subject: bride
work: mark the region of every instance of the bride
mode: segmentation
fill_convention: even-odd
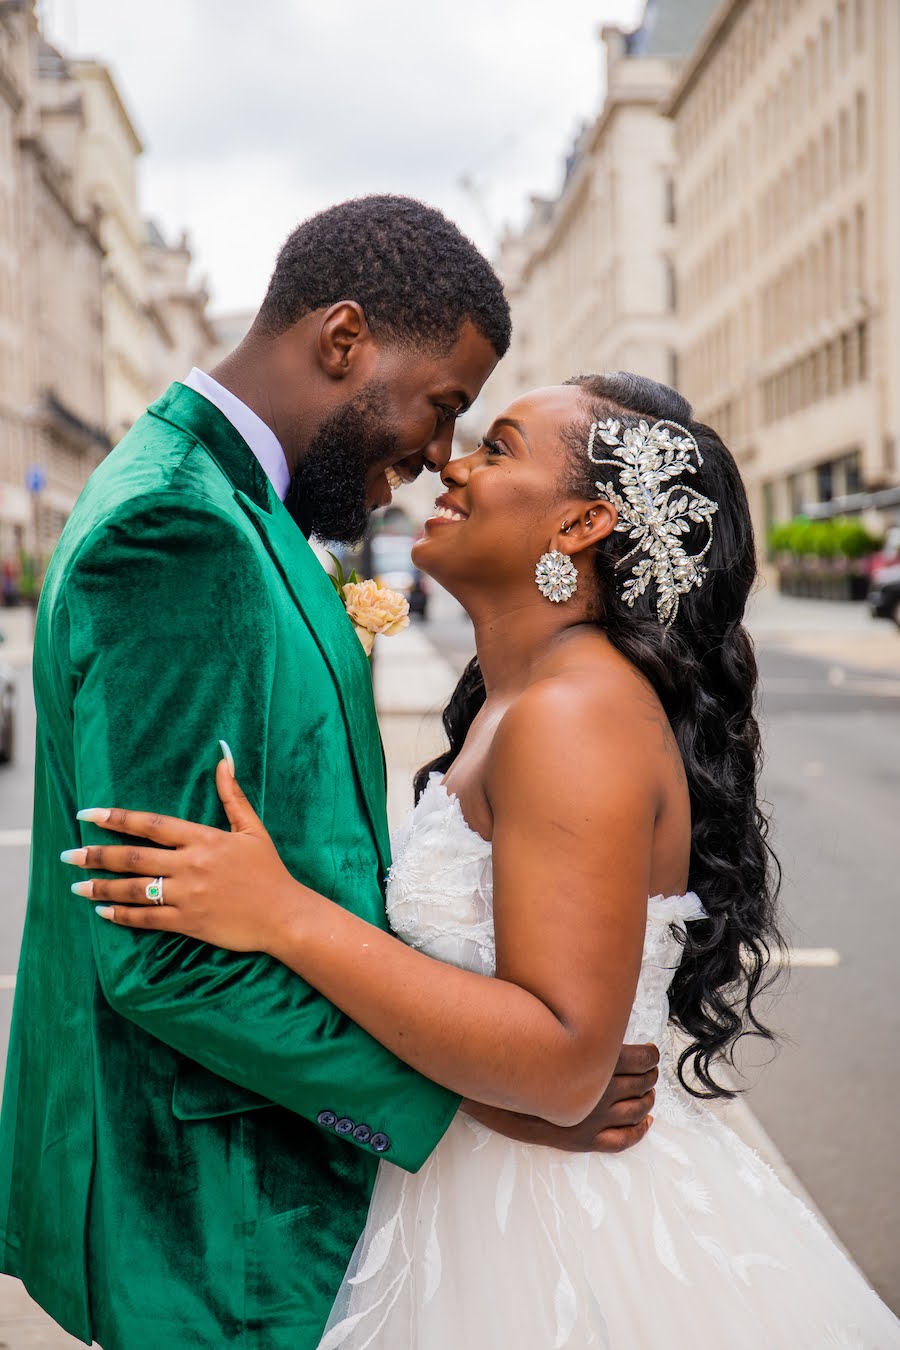
[[[295,970],[403,1060],[469,1100],[566,1124],[580,1121],[603,1093],[624,1039],[664,1045],[653,1128],[627,1155],[565,1154],[509,1141],[463,1107],[423,1169],[411,1176],[382,1161],[366,1227],[320,1348],[407,1350],[588,1350],[900,1347],[900,1327],[811,1214],[701,1101],[731,1095],[717,1073],[742,1033],[770,1036],[754,1010],[775,928],[775,873],[757,797],[759,757],[754,650],[741,622],[756,566],[745,491],[730,452],[676,392],[639,376],[583,377],[516,399],[472,455],[452,462],[414,560],[462,601],[474,621],[477,650],[444,715],[451,748],[417,776],[417,805],[396,838],[386,901],[395,936],[376,930],[291,878],[224,761],[217,780],[233,833],[119,810],[99,813],[109,828],[155,841],[162,850],[88,849],[86,867],[164,876],[165,904],[142,909],[144,881],[94,881],[101,916],[124,926],[173,930],[234,950],[263,950]]]

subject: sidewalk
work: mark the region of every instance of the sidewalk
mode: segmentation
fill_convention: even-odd
[[[31,660],[34,618],[33,610],[25,605],[13,608],[0,608],[0,632],[5,640],[0,643],[0,661],[15,665],[29,665]]]
[[[900,630],[889,620],[872,618],[865,602],[845,603],[801,599],[778,594],[776,581],[762,582],[750,603],[747,623],[758,645],[783,649],[831,662],[835,665],[872,673],[900,676]]]

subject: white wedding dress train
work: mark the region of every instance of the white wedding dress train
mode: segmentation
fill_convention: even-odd
[[[696,895],[650,900],[641,974],[626,1039],[664,1046],[652,1129],[641,1143],[623,1155],[573,1154],[510,1142],[460,1113],[420,1172],[412,1176],[382,1161],[366,1225],[319,1350],[735,1350],[898,1350],[900,1326],[808,1210],[736,1135],[680,1087],[666,1050],[667,990],[682,950],[671,929],[704,914]],[[394,929],[405,941],[435,957],[486,974],[494,973],[491,846],[466,825],[458,803],[435,776],[395,840],[387,907]]]

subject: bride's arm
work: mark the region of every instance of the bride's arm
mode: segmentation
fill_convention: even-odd
[[[221,946],[265,951],[295,971],[407,1063],[461,1095],[486,1104],[568,1125],[583,1120],[606,1089],[620,1050],[640,968],[654,820],[658,806],[653,749],[631,719],[605,717],[597,699],[549,686],[528,691],[507,715],[496,736],[486,788],[493,815],[494,916],[498,959],[496,979],[440,963],[359,919],[290,877],[244,796],[220,765],[219,788],[235,832],[230,836],[206,829],[198,836],[164,839],[130,814],[115,812],[109,826],[178,846],[173,853],[128,849],[127,870],[166,875],[166,906],[113,910],[114,921],[134,927],[170,928]],[[84,864],[92,869],[125,870],[114,849],[90,850]],[[121,889],[135,883],[94,881],[94,899],[123,900]],[[142,882],[125,897],[139,901]]]

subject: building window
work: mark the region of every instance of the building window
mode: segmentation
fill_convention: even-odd
[[[673,225],[676,221],[676,207],[675,184],[673,177],[666,177],[664,185],[664,223]]]
[[[820,41],[820,49],[822,72],[822,88],[827,89],[830,83],[833,66],[832,53],[832,27],[830,21],[826,20],[821,24]]]
[[[850,121],[848,109],[844,108],[840,112],[838,124],[838,144],[839,180],[843,183],[846,179],[850,171]]]
[[[854,282],[857,293],[856,302],[865,297],[866,283],[866,226],[865,209],[863,205],[858,205],[855,214],[855,271]]]
[[[847,0],[840,0],[837,7],[836,32],[837,62],[840,69],[847,59],[848,47],[848,23]]]
[[[671,259],[665,257],[664,262],[666,305],[667,310],[671,313],[675,311],[677,302],[677,282],[674,264]]]
[[[833,191],[835,184],[835,173],[834,134],[832,129],[829,125],[824,131],[823,140],[823,188],[826,195]]]
[[[770,480],[763,483],[762,489],[763,518],[765,531],[767,536],[776,520],[775,495],[775,483]]]
[[[857,451],[847,456],[845,463],[845,491],[848,496],[862,491],[861,454]]]
[[[857,171],[863,170],[867,155],[867,104],[864,91],[859,91],[856,96],[856,165]]]
[[[816,478],[817,500],[824,503],[830,502],[834,496],[834,466],[832,462],[825,462],[816,467]]]
[[[865,321],[857,325],[857,361],[860,381],[865,381],[869,378],[868,368],[869,364],[868,343],[868,326]]]
[[[849,332],[841,334],[840,343],[840,383],[842,388],[848,388],[854,381],[854,373],[851,357],[851,336]]]
[[[678,352],[673,348],[668,351],[668,382],[672,388],[678,389],[679,385],[679,359]]]
[[[850,237],[849,223],[845,220],[840,222],[838,237],[838,262],[840,301],[842,307],[846,307],[849,301],[851,288]]]

